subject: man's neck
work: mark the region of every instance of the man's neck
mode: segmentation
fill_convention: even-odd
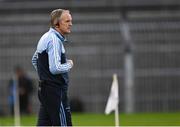
[[[54,29],[64,37],[64,35],[59,29],[55,28]]]

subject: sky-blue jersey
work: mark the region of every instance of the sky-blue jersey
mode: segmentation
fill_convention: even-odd
[[[35,69],[37,70],[37,67],[38,53],[42,53],[45,50],[48,55],[49,71],[53,74],[59,74],[68,72],[72,67],[72,65],[71,64],[67,62],[62,64],[61,61],[61,53],[65,53],[65,49],[63,43],[65,42],[65,38],[58,32],[55,29],[51,28],[50,27],[49,31],[44,34],[39,41],[37,47],[37,49],[34,54],[32,58],[32,63]]]
[[[32,63],[37,71],[38,72],[39,80],[42,82],[46,82],[46,84],[57,87],[57,86],[63,89],[67,90],[68,88],[69,79],[68,74],[69,70],[72,68],[72,64],[66,59],[65,50],[63,44],[65,42],[65,38],[53,28],[50,28],[50,30],[44,34],[41,38],[38,43],[37,48],[32,58]]]

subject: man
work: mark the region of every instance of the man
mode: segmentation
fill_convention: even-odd
[[[38,96],[41,104],[40,107],[37,126],[72,126],[70,108],[67,96],[68,84],[69,80],[68,77],[68,73],[73,66],[73,61],[71,60],[67,60],[65,54],[65,50],[63,44],[64,42],[65,44],[65,39],[64,35],[68,34],[72,31],[70,29],[72,25],[72,18],[70,12],[67,10],[59,9],[55,9],[57,10],[52,11],[50,15],[51,21],[50,23],[51,27],[49,31],[44,34],[41,38],[38,43],[36,52],[34,54],[32,59],[32,63],[37,71],[40,81],[39,80]]]
[[[20,113],[23,114],[30,114],[31,112],[31,110],[30,97],[33,91],[33,85],[32,81],[26,74],[23,68],[19,66],[17,66],[14,68],[14,72],[16,76],[17,80],[18,87],[19,91],[19,95],[20,109]],[[11,114],[12,116],[14,112],[14,98],[15,86],[15,82],[12,78],[9,82],[8,90],[9,94],[8,98]]]

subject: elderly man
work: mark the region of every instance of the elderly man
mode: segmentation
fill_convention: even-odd
[[[63,45],[64,42],[65,44],[65,39],[64,35],[69,34],[71,31],[72,22],[72,18],[70,13],[69,10],[59,9],[55,9],[57,10],[52,11],[50,15],[51,19],[51,27],[48,32],[45,33],[40,39],[38,43],[36,52],[34,54],[32,59],[32,63],[37,71],[38,72],[39,80],[38,96],[41,103],[40,108],[37,125],[40,126],[72,126],[71,117],[71,113],[69,104],[67,96],[68,84],[69,80],[68,77],[68,73],[73,66],[73,61],[67,59],[65,53],[65,49]]]

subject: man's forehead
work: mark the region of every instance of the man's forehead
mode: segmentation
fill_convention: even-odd
[[[61,19],[68,18],[72,19],[71,14],[70,15],[69,11],[64,11],[61,16]]]

